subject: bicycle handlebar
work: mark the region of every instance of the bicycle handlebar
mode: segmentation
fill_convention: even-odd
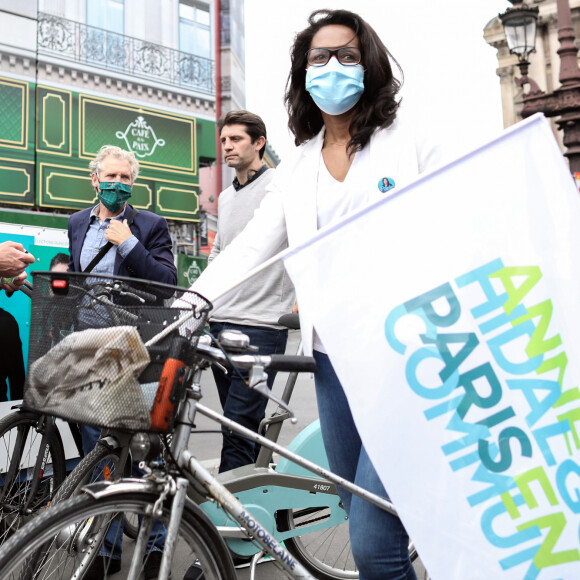
[[[128,297],[136,299],[142,303],[156,303],[157,297],[150,293],[137,289],[130,285],[120,281],[113,281],[115,282],[97,283],[88,289],[97,297],[99,297],[104,294],[109,297],[115,295]]]
[[[157,297],[153,294],[149,293],[142,290],[138,290],[131,286],[127,284],[116,281],[113,286],[112,292],[116,293],[122,296],[136,297],[144,302],[151,303],[156,303]]]
[[[301,355],[270,355],[270,362],[267,367],[269,370],[287,372],[316,372],[317,368],[316,362],[313,357]]]
[[[317,369],[314,357],[299,355],[273,355],[267,356],[263,355],[241,354],[231,354],[227,357],[222,351],[217,348],[206,345],[199,342],[197,346],[197,354],[208,361],[218,363],[230,369],[232,363],[236,367],[242,369],[250,369],[255,366],[263,366],[265,370],[293,372],[316,372]]]

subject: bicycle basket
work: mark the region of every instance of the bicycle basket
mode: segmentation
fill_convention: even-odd
[[[182,334],[195,346],[211,310],[211,304],[197,293],[168,285],[135,279],[82,273],[33,272],[33,285],[28,370],[24,399],[24,407],[74,422],[129,431],[151,430],[150,413],[163,366],[173,339]],[[191,315],[186,323],[176,323],[186,314]]]

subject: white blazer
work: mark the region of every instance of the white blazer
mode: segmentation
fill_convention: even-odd
[[[271,257],[284,241],[291,247],[301,244],[317,233],[316,189],[324,129],[314,138],[297,148],[294,156],[280,164],[270,185],[268,194],[244,230],[206,269],[191,288],[211,301],[225,292],[249,271]],[[396,185],[390,192],[396,192],[404,185],[413,181],[419,174],[439,164],[439,150],[420,139],[411,131],[403,127],[398,117],[389,128],[375,133],[369,143],[370,153],[364,173],[366,179],[361,185],[361,190],[370,191],[369,202],[386,195],[377,187],[384,177],[389,177]],[[301,311],[300,317],[304,354],[312,354],[313,325]],[[298,293],[297,298],[299,305],[301,299]]]

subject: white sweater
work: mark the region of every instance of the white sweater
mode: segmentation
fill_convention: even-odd
[[[227,322],[251,326],[261,326],[279,328],[277,321],[281,315],[290,313],[295,302],[294,289],[282,263],[278,262],[263,272],[252,278],[222,299],[211,315],[212,321]],[[222,192],[219,198],[217,235],[209,258],[210,262],[239,235],[253,216],[266,194],[266,189],[275,174],[274,169],[268,169],[255,180],[238,190],[231,186]],[[285,241],[275,249],[275,253],[288,247]]]

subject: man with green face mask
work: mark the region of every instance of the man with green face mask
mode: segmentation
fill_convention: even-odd
[[[90,272],[141,278],[176,285],[177,273],[172,252],[172,244],[166,220],[152,212],[142,211],[135,213],[133,207],[126,202],[131,197],[132,187],[139,170],[138,162],[133,153],[114,146],[104,145],[90,165],[92,184],[96,191],[99,204],[71,215],[68,225],[70,258],[69,271],[86,271],[107,241],[112,244],[108,251],[90,268]]]
[[[152,212],[144,211],[135,212],[133,207],[127,203],[139,169],[138,162],[133,153],[114,146],[104,145],[90,165],[92,184],[96,191],[99,204],[70,215],[68,226],[70,260],[67,270],[76,272],[89,271],[96,274],[109,274],[145,279],[175,285],[177,281],[177,273],[172,252],[172,244],[166,220]],[[110,574],[121,569],[121,533],[116,529],[111,529],[98,556],[94,558],[84,577],[89,580],[103,579],[106,570]],[[157,578],[164,544],[164,534],[157,530],[145,573],[146,580]],[[99,437],[100,429],[80,424],[83,450],[85,454],[93,449]]]

